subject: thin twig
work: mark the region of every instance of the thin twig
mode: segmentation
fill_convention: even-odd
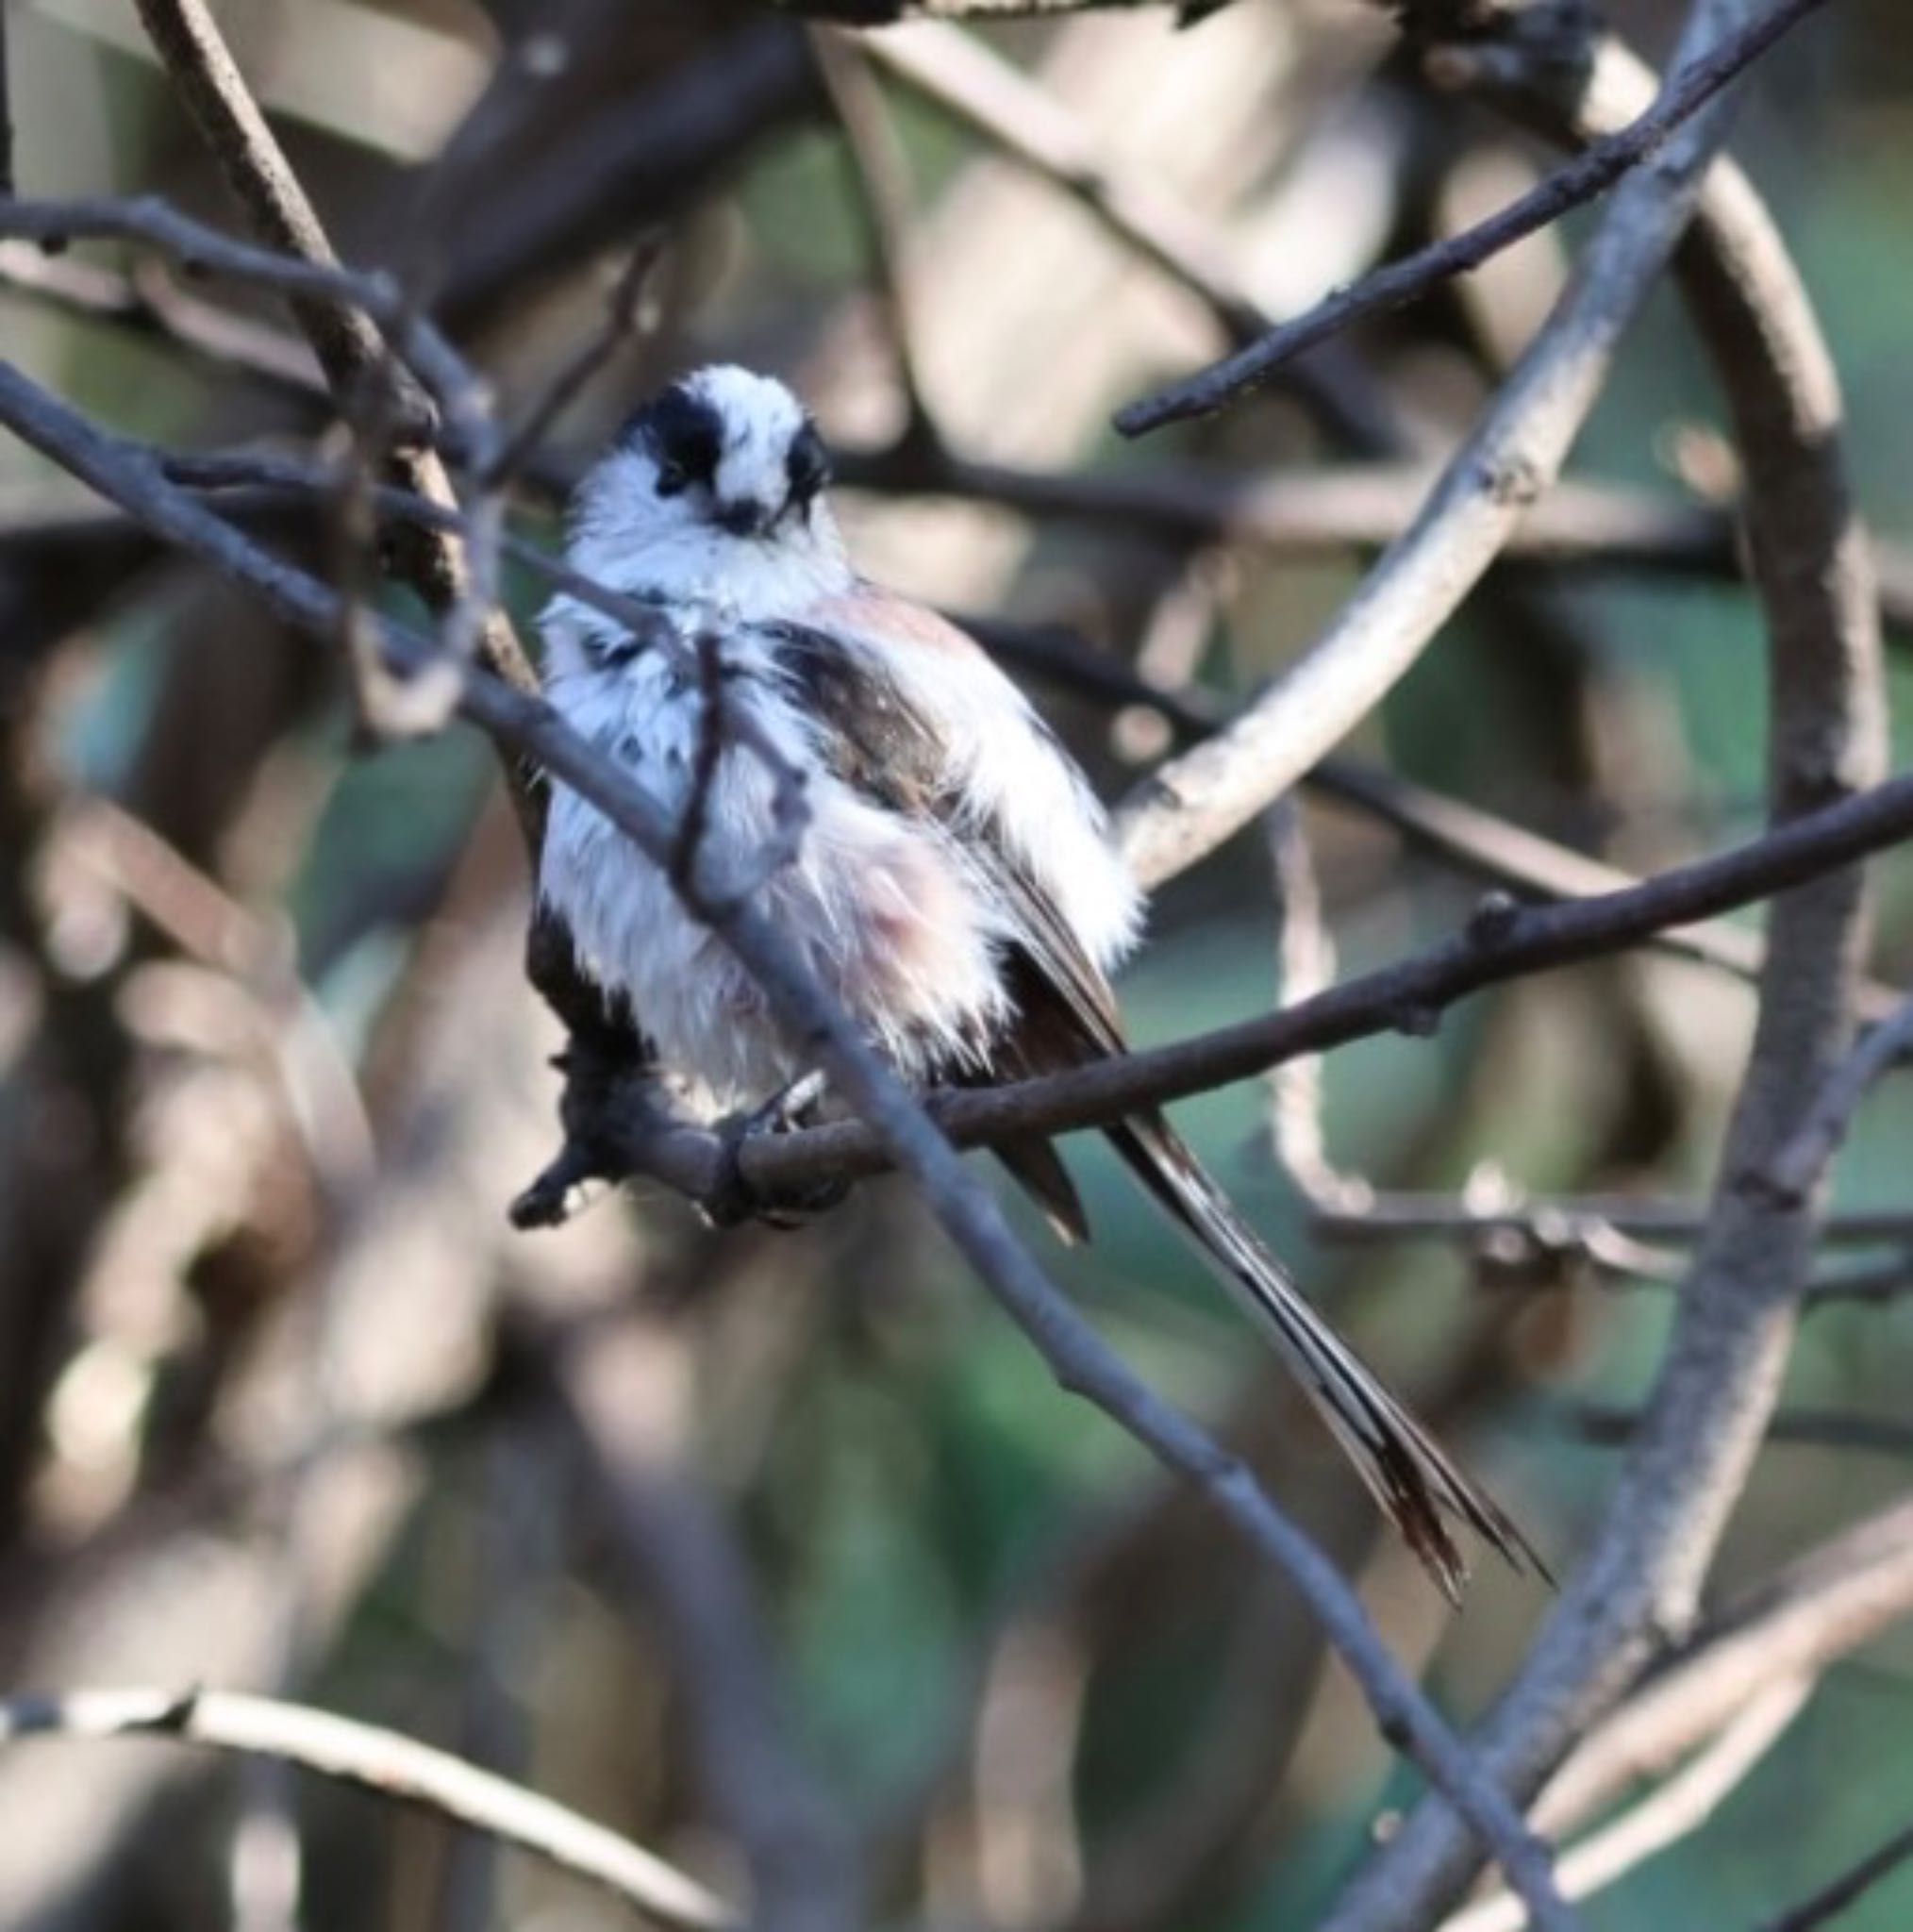
[[[1538,1824],[1557,1836],[1606,1808],[1622,1791],[1641,1780],[1658,1775],[1725,1725],[1767,1685],[1788,1676],[1818,1676],[1913,1612],[1913,1504],[1903,1499],[1833,1536],[1777,1574],[1741,1592],[1654,1669],[1622,1705],[1585,1733],[1534,1809]]]
[[[1610,1823],[1563,1852],[1557,1866],[1564,1893],[1578,1902],[1606,1888],[1646,1860],[1702,1827],[1756,1767],[1800,1714],[1814,1687],[1811,1677],[1781,1677],[1763,1688],[1695,1757],[1652,1792]],[[1527,1918],[1520,1900],[1500,1892],[1443,1921],[1439,1932],[1520,1932]]]
[[[956,25],[925,21],[905,35],[873,35],[863,42],[871,59],[925,102],[993,145],[1001,153],[1074,199],[1110,233],[1209,309],[1224,341],[1239,345],[1273,325],[1275,318],[1235,269],[1236,249],[1228,238],[1142,170],[1123,166],[1101,132],[1023,69]],[[1389,446],[1401,440],[1365,373],[1331,347],[1306,365],[1284,371],[1306,404],[1331,426],[1359,444]]]
[[[1363,317],[1404,306],[1440,282],[1468,271],[1603,193],[1632,169],[1664,146],[1670,135],[1823,0],[1778,0],[1776,5],[1710,48],[1704,58],[1685,67],[1647,111],[1629,126],[1592,145],[1499,213],[1475,226],[1389,265],[1264,335],[1252,345],[1190,378],[1120,410],[1113,420],[1123,436],[1140,436],[1176,421],[1215,412],[1264,381],[1284,363]],[[1453,59],[1466,59],[1465,48],[1452,54]]]
[[[698,646],[653,606],[608,587],[541,546],[503,532],[497,540],[499,551],[550,586],[621,625],[633,641],[676,658],[690,676],[702,678],[704,666]],[[214,453],[172,454],[161,460],[168,479],[195,490],[253,495],[258,501],[296,505],[337,487],[337,472],[301,460],[263,452]],[[767,876],[794,859],[809,816],[805,775],[754,714],[747,709],[728,712],[725,728],[734,743],[752,752],[771,778],[773,786],[772,837],[759,855],[761,874]],[[388,485],[374,488],[372,500],[381,515],[396,525],[414,525],[456,536],[468,529],[464,515],[454,506],[433,502],[410,491]]]
[[[883,315],[907,411],[899,447],[935,455],[942,445],[936,415],[930,408],[919,358],[911,286],[906,260],[905,232],[908,210],[907,160],[861,49],[847,37],[817,27],[810,32],[810,45],[825,92],[837,116],[842,151],[865,240],[873,287]]]
[[[1471,992],[1540,969],[1594,958],[1639,943],[1654,932],[1777,894],[1904,841],[1913,830],[1913,773],[1781,825],[1725,854],[1657,875],[1631,891],[1551,906],[1495,905],[1490,917],[1419,956],[1348,980],[1297,1006],[1159,1048],[1142,1050],[1062,1074],[986,1090],[951,1091],[936,1097],[936,1118],[959,1146],[985,1144],[1028,1133],[1054,1134],[1113,1122],[1143,1106],[1189,1096],[1263,1072],[1289,1058],[1391,1030],[1427,1033],[1447,1006]],[[851,1177],[881,1171],[885,1159],[877,1141],[848,1122],[750,1140],[738,1153],[742,1175],[753,1195],[767,1204],[795,1198],[825,1177]],[[1858,1238],[1898,1239],[1909,1225],[1904,1213],[1866,1220]],[[712,1161],[724,1158],[715,1137],[684,1127],[678,1153],[707,1144]]]
[[[609,1890],[659,1924],[685,1928],[737,1928],[741,1923],[737,1913],[703,1886],[649,1852],[563,1807],[448,1754],[378,1727],[290,1703],[218,1690],[81,1690],[0,1701],[0,1742],[44,1736],[83,1740],[154,1737],[278,1760],[428,1810],[522,1848]]]
[[[1123,850],[1145,884],[1172,875],[1228,838],[1368,715],[1405,675],[1493,561],[1526,508],[1553,482],[1607,377],[1619,346],[1688,223],[1706,162],[1725,134],[1738,91],[1731,87],[1694,113],[1622,185],[1585,252],[1572,283],[1530,349],[1449,463],[1421,511],[1316,642],[1223,732],[1161,767],[1118,814]],[[1705,43],[1690,49],[1682,67],[1705,56]]]
[[[699,711],[697,734],[689,778],[685,807],[673,843],[666,874],[675,891],[691,906],[698,904],[703,893],[698,868],[712,808],[712,796],[729,735],[722,641],[715,631],[705,628],[694,639]],[[725,890],[735,890],[727,880]]]
[[[655,230],[640,239],[609,291],[603,322],[561,365],[515,429],[506,438],[475,479],[486,489],[500,489],[518,474],[552,424],[622,347],[641,331],[645,297],[665,249],[662,230]]]
[[[1913,1457],[1913,1425],[1877,1418],[1826,1410],[1791,1407],[1773,1414],[1768,1422],[1764,1439],[1767,1443],[1802,1445],[1880,1455],[1899,1458]],[[1594,1444],[1623,1445],[1633,1441],[1645,1420],[1639,1410],[1589,1403],[1573,1405],[1562,1418],[1581,1439]]]
[[[73,257],[48,254],[26,240],[0,240],[0,289],[8,295],[29,295],[89,320],[117,325],[185,352],[228,382],[236,373],[292,397],[309,400],[327,395],[324,375],[308,345],[295,334],[189,295],[173,283],[156,262],[140,273],[125,273]]]
[[[1130,525],[1186,541],[1242,544],[1286,557],[1339,556],[1351,549],[1382,550],[1403,533],[1436,477],[1425,465],[1389,462],[1311,471],[1305,476],[1237,475],[1177,460],[1114,472],[1046,472],[971,459],[940,447],[893,443],[881,449],[838,451],[836,468],[844,486],[889,494],[948,496],[997,505],[1034,517]],[[1509,535],[1500,560],[1556,572],[1647,572],[1738,580],[1743,573],[1738,521],[1728,510],[1584,479],[1562,479],[1539,499]],[[167,341],[225,374],[234,371],[304,397],[326,392],[308,349],[295,336],[191,297],[154,272],[127,275],[90,261],[47,257],[25,241],[0,242],[0,280],[8,288]],[[306,285],[308,267],[263,251],[228,254],[229,242],[158,203],[143,199],[112,207],[166,209],[164,225],[142,226],[139,237],[201,271],[288,290]],[[1899,638],[1913,634],[1913,555],[1885,543],[1880,547],[1882,614]],[[311,277],[313,288],[337,290],[394,326],[401,309],[394,286],[373,272]],[[42,204],[33,224],[51,247],[97,203]],[[566,466],[541,460],[525,482],[542,493],[563,492],[575,479]],[[533,457],[522,429],[498,465],[515,474]],[[442,529],[457,527],[447,506],[439,505]],[[579,353],[581,360],[607,339],[600,333]],[[9,210],[0,214],[0,233],[8,233]]]
[[[1753,1184],[1767,1188],[1782,1202],[1800,1202],[1809,1194],[1844,1138],[1853,1118],[1871,1087],[1894,1067],[1913,1045],[1913,998],[1909,998],[1893,1014],[1870,1029],[1850,1054],[1831,1074],[1796,1130]]]
[[[1183,21],[1193,23],[1229,4],[1231,0],[772,0],[774,4],[792,13],[852,26],[880,26],[909,21],[996,20],[1025,17],[1046,17],[1084,11],[1175,6]]]
[[[367,415],[392,432],[389,474],[401,486],[437,503],[455,501],[443,465],[430,444],[434,426],[414,401],[422,383],[459,438],[469,459],[482,468],[494,444],[488,391],[441,334],[417,312],[402,286],[384,276],[388,312],[374,318],[347,289],[313,287],[293,304],[295,316],[324,367],[338,408],[355,426]],[[241,74],[205,0],[138,0],[138,11],[158,56],[210,149],[234,198],[271,248],[308,264],[312,274],[340,273],[323,225]],[[463,544],[443,533],[409,531],[392,561],[440,618],[447,656],[458,662],[473,649],[489,670],[521,691],[538,688],[532,663],[495,598],[502,506],[481,492],[471,508],[471,536]],[[507,768],[507,784],[523,835],[534,856],[541,843],[543,800],[519,770]],[[576,1003],[574,988],[548,984],[541,989],[561,1010]]]

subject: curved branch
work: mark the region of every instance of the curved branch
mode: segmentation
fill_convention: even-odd
[[[158,1738],[279,1760],[432,1812],[526,1850],[612,1892],[659,1924],[705,1932],[741,1927],[740,1915],[698,1882],[633,1842],[556,1803],[443,1752],[378,1727],[293,1704],[231,1692],[191,1690],[183,1692],[134,1690],[16,1696],[0,1703],[0,1743],[41,1736],[90,1740],[139,1737]]]
[[[1913,1612],[1913,1503],[1901,1501],[1831,1538],[1771,1579],[1742,1593],[1678,1651],[1656,1667],[1620,1707],[1585,1737],[1545,1790],[1534,1813],[1546,1829],[1558,1832],[1603,1808],[1638,1778],[1656,1774],[1726,1724],[1763,1686],[1784,1676],[1816,1676]]]
[[[1769,1677],[1697,1756],[1628,1810],[1562,1853],[1558,1867],[1563,1890],[1572,1899],[1585,1899],[1613,1884],[1642,1862],[1701,1827],[1760,1763],[1804,1708],[1813,1686],[1799,1677]],[[1443,1921],[1439,1932],[1521,1932],[1526,1915],[1519,1900],[1500,1892]]]
[[[1773,904],[1755,1042],[1723,1156],[1721,1185],[1650,1403],[1594,1541],[1478,1740],[1509,1791],[1527,1799],[1663,1642],[1691,1621],[1700,1586],[1764,1433],[1792,1340],[1815,1230],[1812,1203],[1784,1204],[1747,1181],[1767,1169],[1825,1081],[1849,1034],[1864,905],[1860,877],[1836,872]],[[1868,552],[1843,474],[1838,381],[1805,291],[1778,237],[1746,178],[1724,162],[1711,172],[1679,278],[1735,416],[1748,486],[1750,552],[1771,628],[1771,812],[1781,826],[1869,783],[1886,749],[1880,645]],[[1476,1861],[1451,1820],[1424,1804],[1353,1885],[1329,1922],[1335,1932],[1372,1932],[1433,1917],[1457,1900]],[[1606,42],[1572,100],[1548,91],[1559,78],[1530,70],[1521,97],[1525,112],[1572,141],[1593,140],[1636,113],[1651,83],[1617,44]]]

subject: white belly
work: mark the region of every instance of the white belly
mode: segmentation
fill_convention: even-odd
[[[776,841],[776,791],[761,759],[746,746],[727,748],[709,789],[697,877],[706,891],[748,891],[814,973],[907,1076],[918,1080],[956,1064],[981,1065],[987,1041],[1006,1016],[991,910],[976,899],[956,849],[940,827],[885,810],[819,770],[805,726],[762,661],[731,647],[724,703],[734,711],[746,706],[790,758],[811,772],[807,819],[797,858],[765,877],[767,857]],[[770,1014],[757,987],[722,942],[685,910],[666,875],[577,794],[555,785],[541,874],[541,892],[569,925],[583,966],[600,985],[627,998],[638,1024],[703,1108],[715,1112],[758,1104],[808,1070],[803,1052]],[[696,770],[702,705],[691,673],[653,650],[621,666],[574,670],[553,680],[547,695],[574,727],[621,762],[677,817],[688,805]]]

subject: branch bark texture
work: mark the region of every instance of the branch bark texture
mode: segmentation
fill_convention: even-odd
[[[1811,1203],[1782,1203],[1755,1185],[1829,1076],[1849,1037],[1864,904],[1858,875],[1842,871],[1774,901],[1755,1047],[1727,1141],[1713,1208],[1646,1414],[1592,1544],[1477,1743],[1517,1799],[1529,1800],[1583,1731],[1692,1620],[1702,1582],[1774,1406],[1807,1274],[1815,1216]],[[1843,472],[1838,386],[1808,302],[1774,229],[1743,176],[1723,164],[1709,176],[1696,230],[1680,260],[1681,284],[1732,407],[1748,486],[1749,546],[1770,625],[1772,819],[1780,824],[1872,781],[1885,756],[1883,679],[1870,560]],[[1474,1861],[1436,1806],[1423,1806],[1355,1883],[1329,1922],[1335,1932],[1372,1932],[1426,1921],[1456,1903]],[[1588,141],[1636,113],[1646,89],[1640,70],[1605,45],[1587,88],[1564,101],[1532,81],[1524,99],[1564,140]]]

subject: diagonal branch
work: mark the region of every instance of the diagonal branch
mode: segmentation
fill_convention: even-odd
[[[1182,1041],[1041,1079],[936,1095],[935,1117],[958,1145],[987,1144],[1022,1134],[1053,1134],[1108,1124],[1143,1106],[1190,1096],[1232,1080],[1252,1077],[1290,1058],[1390,1030],[1429,1031],[1445,1007],[1472,991],[1543,969],[1601,957],[1702,918],[1797,889],[1913,836],[1913,773],[1788,822],[1747,843],[1616,892],[1551,906],[1522,906],[1492,897],[1471,928],[1407,960],[1345,981],[1297,1005]],[[720,1176],[734,1157],[750,1198],[767,1206],[797,1200],[823,1179],[873,1174],[888,1164],[880,1141],[856,1122],[752,1139],[734,1151],[707,1130],[674,1124],[661,1137],[633,1121],[628,1143],[617,1142],[637,1172],[656,1172],[696,1199],[720,1191]],[[1896,1216],[1881,1232],[1887,1238],[1905,1224]]]
[[[1122,841],[1139,876],[1149,884],[1180,871],[1239,829],[1385,698],[1492,563],[1528,506],[1553,482],[1611,369],[1618,346],[1687,225],[1705,164],[1726,132],[1736,93],[1731,88],[1696,112],[1622,185],[1578,265],[1574,278],[1533,345],[1451,462],[1412,525],[1389,549],[1323,636],[1217,737],[1168,762],[1134,794],[1118,817]],[[1679,63],[1684,73],[1715,44],[1714,23],[1736,18],[1705,0]]]
[[[157,51],[211,150],[231,192],[268,247],[323,269],[337,265],[322,224],[247,87],[204,0],[139,0],[139,12]],[[349,422],[387,424],[393,439],[387,461],[392,482],[447,508],[455,501],[442,463],[429,445],[430,425],[421,411],[415,378],[393,358],[374,321],[350,300],[314,291],[293,298],[294,313],[325,372],[336,403]],[[480,590],[491,581],[490,562],[443,532],[418,531],[401,549],[395,567],[434,609],[457,620],[477,579]],[[481,663],[517,690],[535,691],[538,681],[526,654],[503,613],[485,598],[474,639]],[[541,802],[522,773],[507,772],[507,783],[528,843],[535,851],[541,839]]]
[[[1782,1202],[1797,1202],[1809,1196],[1838,1146],[1869,1089],[1896,1064],[1913,1045],[1913,998],[1868,1032],[1850,1055],[1828,1077],[1808,1112],[1760,1178]]]
[[[1271,377],[1284,364],[1362,318],[1417,301],[1440,281],[1464,274],[1604,192],[1665,143],[1672,133],[1824,0],[1778,0],[1776,5],[1716,43],[1681,72],[1637,120],[1589,147],[1512,204],[1475,226],[1389,265],[1264,334],[1248,347],[1194,376],[1118,411],[1115,425],[1126,436],[1142,435],[1174,422],[1216,412]]]
[[[1407,1754],[1472,1823],[1542,1932],[1568,1932],[1576,1923],[1555,1890],[1547,1850],[1501,1794],[1482,1779],[1454,1734],[1386,1648],[1359,1602],[1323,1552],[1269,1499],[1245,1464],[1142,1381],[1050,1282],[1016,1237],[992,1194],[966,1171],[956,1151],[790,949],[754,898],[701,890],[685,903],[752,973],[773,1009],[917,1183],[955,1244],[1024,1333],[1061,1388],[1090,1403],[1198,1491],[1299,1589],[1363,1691],[1385,1737]],[[147,450],[108,437],[0,363],[0,422],[170,541],[246,587],[296,629],[328,639],[337,622],[339,599],[321,583],[269,557],[171,483]],[[677,831],[670,814],[611,758],[575,737],[549,707],[472,666],[460,666],[459,711],[496,741],[586,797],[659,867],[667,867]],[[399,670],[422,661],[432,646],[397,624],[380,621],[380,635]]]

